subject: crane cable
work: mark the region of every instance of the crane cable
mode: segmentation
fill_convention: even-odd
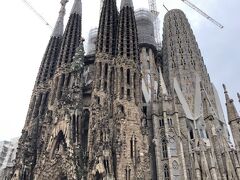
[[[182,1],[197,12],[203,16],[217,26],[222,29],[223,28],[225,27],[222,25],[214,19],[208,15],[200,9],[195,5],[189,1],[187,0],[180,0]]]
[[[51,29],[53,29],[53,28],[41,14],[27,1],[25,0],[21,0],[37,15],[45,24],[46,25]]]

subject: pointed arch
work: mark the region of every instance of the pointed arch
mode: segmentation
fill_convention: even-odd
[[[63,153],[65,152],[67,148],[67,144],[66,141],[65,136],[62,130],[60,130],[58,134],[55,138],[55,140],[53,144],[54,144],[51,152],[51,156],[49,157],[54,158],[55,155],[59,153]]]

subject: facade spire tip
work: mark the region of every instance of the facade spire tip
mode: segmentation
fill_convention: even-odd
[[[227,89],[225,84],[223,84],[224,93],[227,93]]]
[[[56,24],[53,31],[52,36],[57,37],[58,37],[63,35],[63,31],[64,27],[63,27],[65,12],[66,14],[66,8],[65,10],[66,5],[68,2],[68,0],[61,0],[61,10],[59,12],[59,16]]]
[[[75,0],[73,6],[71,13],[71,14],[75,14],[82,15],[82,1],[80,0]]]

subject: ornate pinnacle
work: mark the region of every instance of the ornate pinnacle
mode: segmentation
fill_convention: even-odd
[[[81,15],[82,13],[82,4],[81,0],[75,0],[72,8],[71,14],[76,14]]]
[[[62,36],[63,32],[63,24],[64,18],[66,11],[66,9],[65,8],[68,1],[69,0],[61,0],[61,8],[59,12],[59,16],[57,22],[53,31],[53,32],[52,36],[59,37],[57,36]]]
[[[228,94],[228,92],[225,84],[223,84],[223,87],[225,95],[226,101],[230,100],[230,98]]]
[[[227,89],[225,84],[223,84],[224,93],[227,93]]]
[[[237,95],[240,103],[240,94],[238,92]]]

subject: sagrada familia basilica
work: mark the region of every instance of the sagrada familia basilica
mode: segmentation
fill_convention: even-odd
[[[90,31],[90,36],[87,45],[87,52],[84,51],[84,40],[82,36],[82,0],[75,0],[67,25],[64,30],[63,22],[67,0],[61,0],[62,5],[56,25],[50,39],[36,79],[25,124],[19,142],[14,166],[6,179],[17,180],[240,180],[240,117],[232,100],[228,94],[226,86],[224,86],[228,116],[225,120],[218,94],[210,79],[208,72],[194,35],[187,18],[181,10],[176,9],[168,11],[164,18],[162,48],[157,48],[154,33],[154,25],[151,12],[143,9],[134,12],[133,0],[122,0],[119,12],[115,0],[104,0],[98,28]],[[229,131],[232,133],[235,146],[231,146]]]

